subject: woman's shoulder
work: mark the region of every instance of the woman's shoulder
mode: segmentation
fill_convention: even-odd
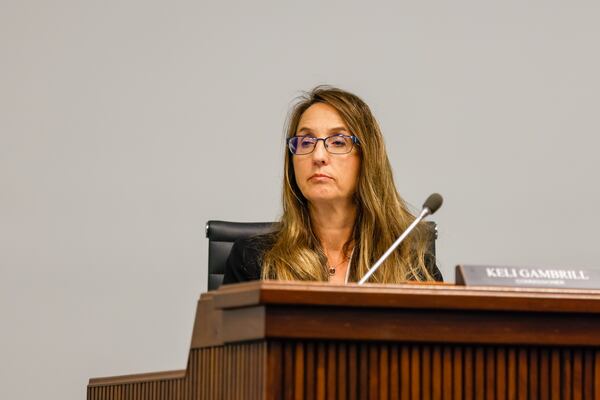
[[[224,280],[223,284],[255,280],[260,280],[262,269],[262,259],[265,252],[273,245],[275,238],[275,234],[264,234],[236,240],[233,245],[226,264]]]
[[[443,278],[442,274],[437,265],[436,258],[434,255],[430,254],[426,254],[425,257],[425,266],[428,272],[434,280],[439,282],[443,282]]]
[[[239,239],[234,242],[233,248],[237,248],[238,251],[242,251],[246,254],[253,255],[261,255],[267,250],[272,247],[275,241],[275,235],[271,233],[266,234],[258,235],[246,238]]]

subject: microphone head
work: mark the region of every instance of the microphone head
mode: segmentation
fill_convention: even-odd
[[[437,193],[432,193],[426,200],[423,205],[423,208],[427,208],[429,210],[429,214],[434,214],[441,206],[443,202],[443,199],[441,195]]]

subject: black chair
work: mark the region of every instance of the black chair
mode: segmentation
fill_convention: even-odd
[[[206,236],[209,240],[209,252],[208,256],[209,260],[208,271],[208,290],[215,290],[221,285],[224,275],[226,262],[234,242],[238,239],[243,239],[254,236],[271,232],[275,230],[275,223],[262,222],[248,223],[221,221],[212,220],[207,222],[206,227]],[[430,225],[434,234],[434,239],[431,243],[431,252],[435,256],[435,240],[438,236],[436,223],[428,220],[426,223]]]
[[[234,242],[238,239],[243,239],[254,236],[271,232],[275,230],[274,223],[259,222],[253,223],[232,222],[211,220],[206,223],[206,236],[209,240],[208,269],[208,290],[215,290],[221,285],[224,275],[226,262]]]

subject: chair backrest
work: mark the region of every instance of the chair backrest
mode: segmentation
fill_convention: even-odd
[[[274,223],[264,222],[246,222],[248,223],[211,220],[206,223],[206,236],[209,240],[208,265],[208,290],[212,290],[216,289],[221,285],[224,275],[226,262],[234,242],[238,239],[243,239],[254,236],[271,232],[275,229]]]
[[[215,290],[221,285],[225,270],[225,266],[234,242],[238,239],[243,239],[254,236],[271,232],[275,230],[275,223],[269,222],[254,222],[250,223],[234,222],[212,220],[207,222],[206,227],[206,236],[209,240],[208,269],[208,290]],[[437,238],[437,225],[431,221],[425,222],[430,225],[434,234],[434,239],[431,243],[431,253],[435,256],[435,241]]]

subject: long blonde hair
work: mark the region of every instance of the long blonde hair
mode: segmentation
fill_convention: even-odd
[[[314,103],[325,103],[337,110],[352,134],[358,137],[361,162],[357,190],[354,196],[357,207],[357,214],[353,236],[343,249],[347,250],[353,243],[354,247],[351,264],[350,281],[358,281],[396,239],[415,219],[396,189],[380,128],[369,108],[359,97],[346,91],[328,86],[319,86],[301,96],[291,110],[288,117],[286,137],[294,136],[303,113]],[[312,230],[307,201],[296,182],[291,153],[285,148],[285,172],[283,188],[283,212],[278,229],[274,234],[272,247],[266,251],[263,257],[262,279],[328,281],[327,257],[318,239]],[[398,283],[407,280],[434,280],[426,266],[426,259],[433,256],[427,253],[434,235],[426,224],[419,224],[415,230],[370,278],[370,282]]]

